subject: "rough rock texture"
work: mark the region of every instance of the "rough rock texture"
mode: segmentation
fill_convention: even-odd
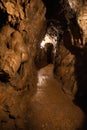
[[[40,0],[25,0],[19,1],[21,0],[14,1],[10,0],[1,0],[0,3],[0,17],[2,18],[0,21],[0,129],[3,130],[11,130],[22,129],[24,130],[29,129],[28,116],[30,116],[26,113],[28,112],[28,108],[27,104],[29,104],[30,98],[30,96],[36,92],[37,86],[36,87],[37,81],[37,72],[34,61],[37,50],[37,47],[43,36],[45,31],[45,27],[46,23],[45,18],[45,14],[46,10],[42,1]]]
[[[47,130],[51,129],[53,130],[57,130],[61,129],[62,130],[66,129],[71,130],[80,129],[83,123],[87,126],[85,123],[86,119],[83,112],[65,95],[67,95],[72,99],[79,97],[82,99],[83,96],[87,97],[87,89],[86,85],[87,75],[87,48],[85,43],[86,41],[86,29],[82,27],[84,22],[85,11],[82,16],[82,8],[79,10],[83,3],[85,4],[85,1],[77,5],[80,0],[75,1],[75,0],[71,1],[65,0],[55,0],[55,4],[50,0],[48,0],[51,5],[47,4],[47,13],[46,15],[47,21],[51,20],[55,20],[60,24],[61,30],[57,38],[57,44],[56,48],[57,48],[56,54],[53,61],[54,65],[54,72],[56,79],[54,79],[52,72],[47,67],[44,74],[43,69],[42,72],[43,72],[39,77],[45,82],[44,77],[50,77],[46,81],[48,83],[49,87],[46,84],[47,89],[43,87],[39,88],[37,82],[37,72],[35,64],[36,61],[38,68],[42,67],[45,62],[45,66],[52,61],[52,55],[49,59],[49,57],[52,52],[52,47],[49,42],[46,46],[46,55],[43,50],[38,50],[40,46],[39,46],[45,32],[45,14],[46,10],[41,0],[0,0],[0,15],[2,19],[0,22],[0,130],[36,130],[43,129]],[[38,89],[35,95],[31,99],[30,97],[35,91],[38,86]],[[57,88],[58,86],[57,81],[61,81],[61,85]],[[83,9],[85,10],[86,10],[86,4]],[[42,0],[46,3],[48,1]],[[48,69],[48,76],[46,74]],[[70,6],[74,4],[76,6]],[[53,8],[50,10],[51,6]],[[51,87],[51,83],[53,84]],[[79,20],[82,19],[82,21]],[[52,88],[55,87],[55,89]]]
[[[59,49],[58,57],[56,57],[56,59],[54,63],[54,73],[57,79],[61,81],[62,83],[62,89],[64,92],[65,93],[69,96],[73,98],[73,94],[74,96],[77,91],[77,86],[74,71],[75,73],[74,63],[75,65],[75,56],[68,50],[62,45],[61,45]]]
[[[74,1],[76,0],[73,1],[69,0],[70,7],[74,10],[75,10],[75,11],[77,15],[77,20],[79,25],[82,30],[83,34],[83,43],[86,44],[87,42],[87,1],[85,0],[82,1],[78,0]]]
[[[79,14],[78,21],[79,24],[83,31],[83,40],[84,44],[87,44],[87,1],[86,3],[85,1],[84,6],[82,6],[82,7]]]
[[[61,8],[59,9],[61,13],[62,14],[63,14],[60,19],[58,18],[59,14],[57,14],[57,20],[60,20],[61,22],[61,27],[63,31],[62,39],[64,40],[60,43],[60,45],[57,54],[55,58],[54,66],[54,72],[56,75],[57,79],[60,79],[63,85],[62,90],[66,93],[73,99],[73,98],[78,97],[77,95],[79,95],[81,97],[83,97],[87,95],[86,82],[87,78],[86,63],[87,63],[86,58],[87,47],[86,46],[86,32],[87,34],[86,26],[87,26],[86,22],[87,16],[86,5],[86,1],[79,2],[79,0],[75,1],[70,1],[64,0],[65,4],[61,5]],[[65,25],[67,26],[64,26],[63,22],[65,22]],[[62,16],[64,16],[64,20],[62,17]],[[59,2],[62,3],[62,2],[63,1]]]
[[[45,14],[45,10],[44,6],[41,1],[38,1],[38,2],[31,0],[33,1],[27,2],[29,1],[22,1],[24,2],[17,1],[11,2],[13,1],[4,1],[0,3],[2,6],[1,10],[5,11],[6,14],[7,12],[8,17],[6,22],[7,24],[6,26],[2,27],[0,32],[1,50],[0,54],[1,58],[1,71],[3,71],[8,74],[10,78],[9,81],[13,87],[17,88],[18,89],[22,89],[27,86],[28,87],[33,85],[33,87],[36,85],[36,82],[32,82],[34,81],[32,80],[36,81],[36,72],[34,64],[34,60],[36,53],[36,44],[37,46],[44,33],[42,32],[44,32],[45,18],[44,19]],[[29,78],[32,77],[31,79]],[[32,85],[30,85],[31,83]],[[32,81],[29,81],[30,80]]]

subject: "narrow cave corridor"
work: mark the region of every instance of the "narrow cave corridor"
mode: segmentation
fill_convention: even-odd
[[[83,125],[84,115],[80,108],[74,105],[73,102],[71,102],[72,97],[70,93],[68,93],[68,97],[61,89],[61,82],[59,82],[54,78],[53,71],[53,66],[54,65],[50,64],[49,65],[43,68],[38,71],[38,78],[39,80],[37,85],[38,85],[36,94],[35,94],[30,103],[30,111],[31,109],[30,118],[30,126],[32,130],[62,130],[77,130],[76,128],[80,129],[79,130],[83,128],[82,123]]]
[[[0,130],[87,130],[87,100],[86,102],[87,94],[87,31],[87,0],[53,0],[17,0],[11,1],[13,0],[1,0],[0,3],[0,60]]]

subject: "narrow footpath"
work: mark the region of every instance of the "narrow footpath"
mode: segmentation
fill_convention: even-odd
[[[53,65],[49,65],[43,68],[38,71],[38,85],[37,83],[38,89],[37,87],[37,92],[33,97],[30,103],[29,110],[29,118],[30,130],[83,130],[81,128],[85,120],[85,118],[84,114],[80,108],[78,106],[74,105],[72,101],[65,95],[61,89],[61,84],[54,78],[53,73]]]

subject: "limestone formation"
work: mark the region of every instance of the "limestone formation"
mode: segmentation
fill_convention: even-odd
[[[38,46],[40,40],[43,36],[44,32],[45,18],[45,8],[43,4],[40,0],[36,1],[30,0],[32,1],[2,1],[0,2],[1,8],[2,11],[3,9],[3,15],[7,14],[6,16],[8,16],[4,26],[2,28],[1,26],[0,37],[0,50],[1,62],[0,60],[1,71],[2,71],[8,74],[10,78],[9,81],[9,82],[11,85],[12,86],[18,90],[22,89],[26,87],[33,86],[29,84],[33,84],[34,86],[32,87],[36,86],[37,77],[35,77],[35,85],[33,81],[32,81],[34,77],[30,75],[36,75],[36,73],[34,63],[34,58],[36,54],[36,45]],[[32,77],[29,82],[29,77]],[[43,34],[42,32],[43,30]]]
[[[1,0],[0,3],[0,114],[0,129],[7,130],[7,129],[12,130],[21,129],[26,130],[24,129],[29,129],[29,122],[25,123],[26,121],[30,121],[28,119],[29,114],[27,113],[30,99],[31,99],[31,95],[35,94],[37,87],[37,70],[35,64],[35,58],[37,50],[37,47],[43,36],[45,32],[46,20],[45,16],[46,10],[46,9],[42,1],[40,0]],[[4,120],[5,124],[2,124]]]
[[[60,11],[63,16],[65,16],[66,28],[62,26],[65,24],[61,22],[63,22],[63,18],[60,19],[61,23],[60,25],[64,32],[62,36],[63,40],[60,44],[59,48],[58,49],[57,56],[55,57],[54,68],[54,72],[56,76],[56,78],[62,82],[63,86],[62,88],[64,92],[65,93],[70,97],[72,97],[72,99],[75,99],[75,97],[83,97],[87,95],[86,82],[87,78],[86,73],[87,73],[86,64],[87,63],[86,58],[87,53],[86,40],[87,29],[86,28],[87,26],[86,21],[87,17],[86,4],[87,3],[86,0],[82,1],[76,0],[65,0],[64,3],[65,1],[64,5],[62,5],[61,6]],[[64,2],[62,1],[61,1],[61,4]],[[59,20],[58,17],[57,20]],[[59,14],[58,16],[60,16]]]
[[[80,28],[82,29],[83,41],[84,46],[87,42],[87,1],[85,0],[81,1],[79,0],[75,0],[77,1],[73,0],[73,1],[69,0],[70,7],[74,10],[75,10],[77,16],[76,17],[78,23]]]
[[[87,40],[87,35],[86,6],[86,0],[49,0],[31,0],[0,0],[0,130],[48,130],[48,129],[53,130],[61,129],[62,130],[73,130],[82,128],[82,130],[85,129],[84,127],[87,121],[84,113],[85,111],[87,116],[87,109],[80,105],[78,106],[82,107],[82,110],[77,107],[77,99],[86,99],[87,97],[87,48],[86,44]],[[50,41],[46,43],[45,48],[41,48],[40,44],[42,40],[48,33],[52,43]],[[51,63],[52,65],[50,65],[44,69],[39,71],[39,78],[37,76],[37,70]],[[40,83],[47,83],[40,86],[37,84],[40,79]],[[49,70],[52,68],[54,64],[54,70]],[[79,117],[75,117],[76,114],[78,116],[79,112]],[[75,105],[72,101],[74,101]],[[87,106],[87,102],[85,105]],[[54,46],[53,41],[55,44]],[[86,127],[87,130],[87,124]]]

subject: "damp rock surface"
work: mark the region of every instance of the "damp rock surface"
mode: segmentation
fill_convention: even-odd
[[[39,41],[42,39],[43,35],[44,35],[46,22],[45,15],[46,10],[44,5],[42,1],[41,0],[35,1],[37,0],[25,1],[7,1],[9,0],[0,2],[0,8],[2,20],[4,21],[1,27],[0,32],[0,68],[2,81],[4,82],[4,77],[6,77],[5,73],[6,74],[8,75],[7,78],[8,84],[12,86],[16,90],[22,90],[26,88],[26,87],[33,91],[34,91],[34,87],[36,91],[37,76],[37,72],[34,61],[36,56],[37,48]],[[3,17],[4,15],[6,18],[5,20]]]
[[[28,109],[28,105],[31,97],[36,91],[37,87],[37,72],[34,61],[37,50],[37,47],[39,42],[42,38],[44,34],[45,30],[46,22],[45,15],[46,9],[42,1],[40,0],[35,0],[27,1],[29,0],[16,1],[2,0],[4,1],[0,1],[0,16],[2,20],[0,20],[0,96],[1,100],[0,101],[0,129],[3,130],[11,130],[22,129],[24,130],[29,129],[29,124],[27,118],[28,118],[27,113]],[[25,98],[22,100],[23,96]]]

